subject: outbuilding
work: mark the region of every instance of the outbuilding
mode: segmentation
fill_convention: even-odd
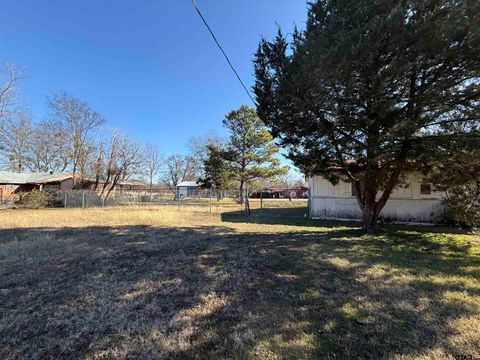
[[[429,178],[419,172],[411,172],[406,175],[405,182],[395,188],[385,206],[381,211],[379,219],[386,222],[405,223],[436,223],[444,210],[443,200],[445,194],[436,190]],[[314,176],[309,179],[309,214],[311,219],[352,220],[359,220],[363,217],[357,202],[351,182],[340,180],[335,186],[322,176]]]
[[[185,181],[178,183],[176,186],[176,197],[180,199],[181,199],[189,197],[193,197],[197,193],[200,188],[200,184],[199,186],[196,181]]]

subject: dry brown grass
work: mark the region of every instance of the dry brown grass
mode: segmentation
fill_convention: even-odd
[[[261,217],[256,213],[249,217],[216,208],[212,215],[203,207],[132,208],[16,210],[0,211],[0,359],[34,358],[143,359],[200,358],[332,358],[438,359],[461,355],[480,357],[480,241],[477,236],[439,228],[389,227],[376,236],[363,235],[353,225],[312,222],[303,219],[303,209],[265,211]]]

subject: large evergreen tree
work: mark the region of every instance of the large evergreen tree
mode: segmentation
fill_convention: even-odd
[[[288,169],[280,166],[279,159],[275,156],[278,152],[278,148],[272,140],[272,136],[257,115],[255,110],[243,104],[238,110],[234,110],[227,114],[223,122],[224,125],[230,132],[229,140],[225,154],[226,159],[234,180],[238,181],[240,194],[240,202],[243,203],[245,184],[249,181],[261,178],[270,178],[280,174],[286,173]]]
[[[405,171],[420,167],[419,160],[428,152],[434,151],[438,143],[451,139],[470,137],[470,141],[478,141],[480,89],[480,2],[466,0],[320,0],[309,4],[307,25],[304,31],[294,30],[290,45],[280,31],[274,41],[261,40],[255,59],[256,82],[254,88],[259,105],[258,114],[281,144],[288,148],[290,158],[309,175],[320,174],[335,182],[341,177],[354,185],[357,201],[363,213],[364,230],[374,231],[378,216]]]

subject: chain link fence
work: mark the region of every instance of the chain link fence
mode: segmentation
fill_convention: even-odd
[[[52,196],[51,207],[78,208],[83,208],[113,206],[152,206],[157,205],[179,207],[177,208],[196,206],[203,207],[211,211],[218,209],[232,208],[232,210],[240,210],[244,209],[244,204],[240,204],[240,190],[223,190],[204,189],[191,191],[184,193],[166,190],[142,190],[114,191],[107,196],[103,195],[99,192],[92,190],[60,190],[51,192]],[[243,196],[246,197],[245,191]]]
[[[21,203],[22,201],[12,202],[9,207],[43,207],[66,208],[85,208],[119,206],[170,206],[176,210],[185,209],[189,207],[201,207],[205,212],[215,213],[224,212],[241,213],[259,216],[280,217],[305,217],[307,213],[308,198],[294,196],[293,192],[285,191],[274,195],[260,191],[253,191],[233,189],[193,189],[179,191],[163,190],[144,190],[115,190],[108,194],[93,190],[49,190],[42,193],[48,194],[48,200],[41,205]]]
[[[300,218],[304,218],[308,217],[308,199],[303,198],[267,197],[266,198],[260,197],[250,197],[248,200],[250,212],[249,213],[260,216],[266,217],[293,218],[291,217]]]
[[[243,198],[248,200],[240,204],[241,192],[235,189],[222,190],[216,189],[203,189],[199,190],[194,190],[184,193],[167,190],[140,190],[114,191],[107,197],[96,191],[92,190],[64,190],[52,192],[53,199],[51,203],[53,207],[76,208],[83,208],[113,206],[152,205],[167,205],[179,207],[192,206],[199,206],[211,209],[221,208],[225,209],[230,207],[234,210],[254,211],[260,213],[283,208],[306,208],[308,200],[306,198],[284,197],[265,197],[261,194],[243,191]]]

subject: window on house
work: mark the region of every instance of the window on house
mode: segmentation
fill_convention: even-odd
[[[14,187],[13,184],[7,184],[3,186],[5,187],[4,188],[8,189],[12,189]]]
[[[432,190],[431,189],[431,184],[427,183],[422,183],[420,187],[420,193],[423,195],[430,195]]]

